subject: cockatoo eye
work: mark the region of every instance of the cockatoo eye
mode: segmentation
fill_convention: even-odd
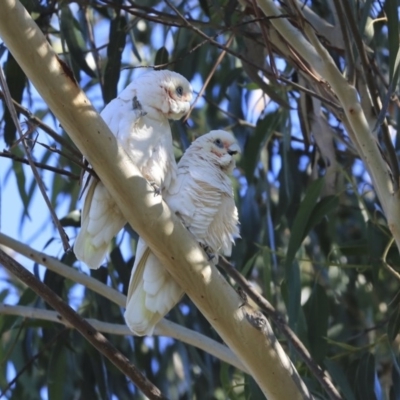
[[[178,86],[176,89],[176,92],[180,98],[183,94],[183,90],[182,86]]]
[[[216,139],[214,142],[215,145],[220,148],[223,148],[223,144],[221,140],[222,139]]]

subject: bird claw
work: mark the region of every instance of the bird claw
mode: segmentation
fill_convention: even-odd
[[[154,182],[149,182],[152,187],[153,187],[154,191],[154,197],[161,195],[162,191],[160,187]]]
[[[238,294],[243,301],[243,303],[238,307],[240,308],[248,304],[248,300],[247,295],[242,288],[242,287],[239,286],[236,290]]]
[[[208,257],[208,261],[210,261],[214,259],[216,259],[216,255],[213,253],[211,248],[210,247],[210,246],[200,243],[200,245]]]

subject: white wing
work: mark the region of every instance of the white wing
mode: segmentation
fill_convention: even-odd
[[[99,268],[107,253],[109,244],[111,240],[125,224],[125,219],[119,210],[111,196],[103,184],[94,177],[89,177],[90,181],[86,190],[86,196],[84,202],[84,206],[81,217],[82,222],[80,231],[74,245],[74,251],[78,259],[82,260],[86,264],[93,269]]]

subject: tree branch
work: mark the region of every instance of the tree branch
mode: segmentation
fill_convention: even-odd
[[[0,249],[0,262],[5,268],[33,290],[37,295],[41,297],[52,307],[59,312],[66,321],[73,326],[101,353],[110,361],[122,372],[134,382],[141,391],[151,399],[167,399],[155,385],[154,385],[121,353],[100,333],[68,305],[46,285],[40,281],[31,273]]]
[[[79,283],[113,302],[121,307],[125,308],[126,302],[126,296],[112,288],[89,276],[81,273],[44,253],[35,250],[24,244],[1,233],[0,234],[0,244],[7,247],[58,274],[74,282]],[[171,321],[163,319],[156,326],[154,334],[160,336],[167,336],[200,349],[246,372],[248,371],[243,364],[228,347],[217,342],[197,332],[181,326]],[[129,334],[133,333],[128,329]]]
[[[179,326],[180,329],[175,329],[175,323],[165,320],[156,326],[154,334],[157,336],[166,336],[174,338],[198,348],[241,370],[246,373],[248,373],[246,369],[243,365],[227,347],[194,331]],[[34,319],[50,321],[62,324],[67,327],[74,328],[62,315],[54,311],[25,306],[17,306],[4,304],[0,304],[0,315],[11,315]],[[134,336],[131,330],[125,325],[110,323],[88,318],[87,322],[100,332],[110,334],[125,336]]]
[[[238,271],[223,257],[219,257],[219,265],[240,287],[260,308],[266,315],[269,318],[276,324],[287,339],[293,346],[310,370],[326,391],[332,400],[336,400],[343,399],[331,381],[321,368],[312,358],[308,350],[289,326],[282,314],[277,311],[264,297],[254,290],[250,284],[242,274]]]
[[[388,222],[388,226],[394,237],[398,248],[400,249],[400,194],[398,190],[394,192],[394,187],[388,167],[382,156],[376,140],[373,135],[358,98],[358,94],[355,88],[349,84],[338,69],[330,54],[321,44],[312,28],[305,24],[304,29],[310,41],[309,43],[302,33],[287,20],[275,18],[269,21],[275,28],[292,46],[303,59],[307,61],[330,86],[342,105],[346,119],[353,130],[360,154],[369,173]],[[266,16],[280,16],[280,11],[273,0],[256,0]]]
[[[0,16],[0,35],[14,57],[84,156],[90,163],[128,221],[144,240],[176,281],[188,295],[222,338],[242,361],[268,399],[312,399],[311,395],[288,357],[272,333],[267,337],[259,330],[250,324],[240,306],[242,300],[221,275],[186,229],[159,196],[154,197],[154,190],[142,176],[122,147],[80,89],[70,70],[57,56],[31,17],[17,0],[3,0]]]

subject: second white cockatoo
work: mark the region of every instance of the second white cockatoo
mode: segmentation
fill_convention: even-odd
[[[222,130],[214,130],[196,139],[186,151],[179,162],[177,178],[168,189],[163,197],[170,208],[181,220],[184,225],[212,258],[216,262],[219,253],[230,256],[234,239],[239,237],[238,214],[234,199],[230,176],[235,165],[234,155],[240,151],[240,147],[232,134]],[[128,292],[126,310],[124,315],[126,323],[135,334],[140,336],[152,334],[158,321],[173,308],[183,295],[183,291],[140,237],[137,247],[134,266],[132,270]]]
[[[176,177],[176,164],[173,151],[173,144],[171,131],[168,119],[180,119],[189,111],[192,94],[191,84],[181,75],[171,71],[163,70],[145,73],[131,83],[113,100],[105,107],[101,114],[104,120],[144,177],[156,187],[162,193]],[[122,228],[126,221],[106,187],[98,179],[91,177],[86,173],[83,180],[84,186],[84,204],[81,216],[81,228],[74,245],[75,256],[93,269],[99,268],[107,253],[110,241]],[[87,179],[91,179],[86,186]]]

